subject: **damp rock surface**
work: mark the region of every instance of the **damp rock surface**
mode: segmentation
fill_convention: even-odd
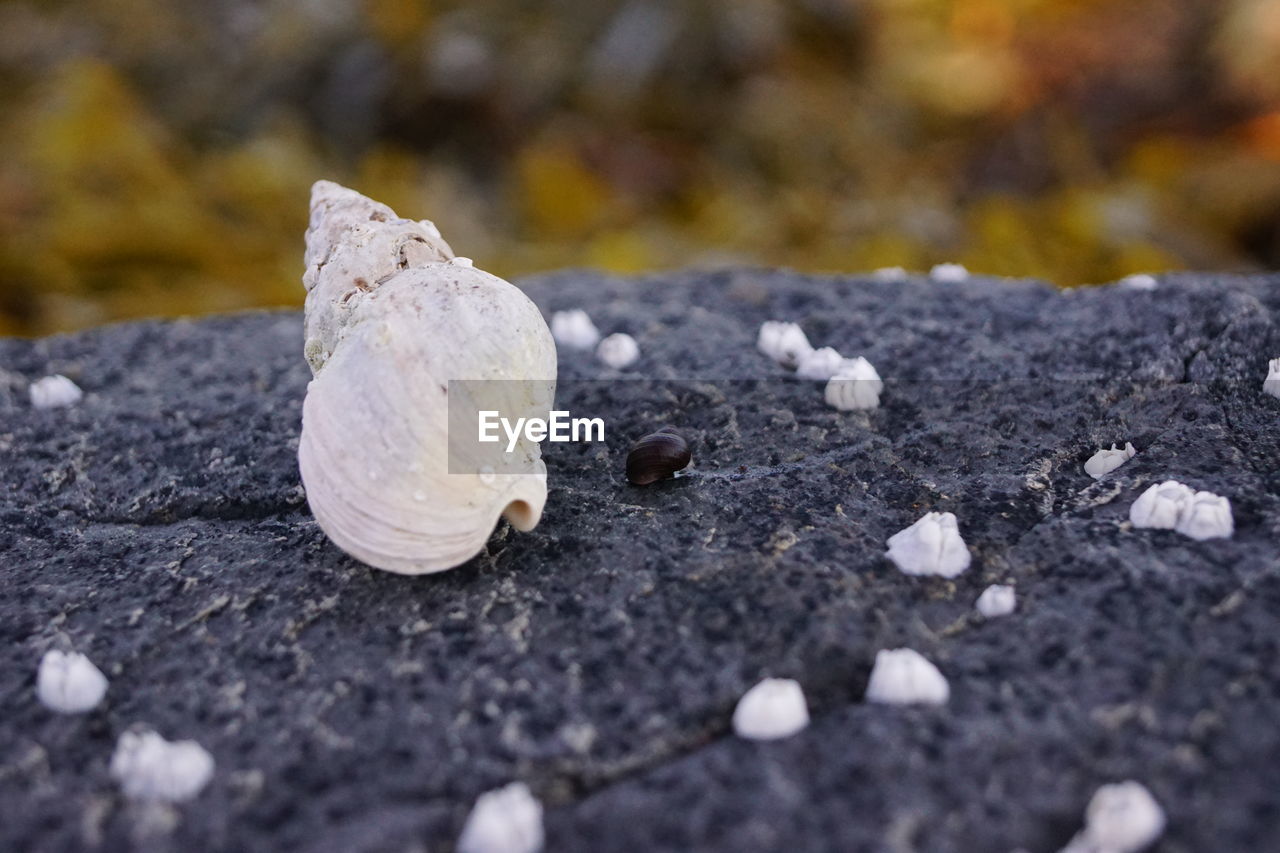
[[[541,524],[527,535],[499,527],[480,556],[446,574],[407,578],[364,568],[328,543],[308,513],[295,462],[300,408],[308,376],[298,312],[123,325],[35,341],[0,340],[0,850],[345,851],[451,849],[479,794],[522,780],[542,805],[549,851],[1056,850],[1068,845],[1095,790],[1125,779],[1141,781],[1169,816],[1158,851],[1280,849],[1280,730],[1273,724],[1280,704],[1280,400],[1262,392],[1269,357],[1280,351],[1280,277],[1170,276],[1152,291],[1112,286],[1061,292],[1042,284],[973,277],[946,284],[735,269],[621,279],[570,271],[521,282],[544,312],[584,308],[603,334],[629,333],[645,357],[622,378],[587,351],[561,350],[559,407],[607,422],[605,443],[545,445],[551,492]],[[122,796],[109,771],[116,740],[136,724],[201,744],[216,762],[210,783],[187,804],[143,804]],[[868,358],[885,381],[877,410],[842,413],[825,404],[822,383],[801,380],[755,347],[766,320],[798,322],[810,340]],[[1234,537],[1204,541],[1129,524],[1129,507],[1146,488],[1169,479],[1231,499]],[[974,562],[954,579],[904,576],[884,556],[884,541],[928,512],[955,512]],[[794,678],[803,688],[812,722],[794,737],[761,745],[732,735],[738,697],[765,677]],[[883,706],[863,698],[877,650],[915,648],[947,675],[951,696],[946,706]],[[53,647],[84,651],[112,682],[104,702],[84,716],[54,715],[36,698],[35,665]],[[679,477],[639,489],[626,484],[623,460],[632,441],[667,425],[689,438],[695,463]],[[33,409],[28,383],[58,373],[85,391],[76,407]],[[1086,475],[1082,463],[1122,435],[1139,453],[1100,481]],[[973,601],[994,583],[1017,586],[1018,610],[991,622],[974,614]]]

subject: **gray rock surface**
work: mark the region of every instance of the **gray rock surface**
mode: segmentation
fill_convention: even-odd
[[[350,851],[450,849],[475,796],[520,778],[545,802],[549,851],[1054,851],[1069,841],[1098,785],[1131,777],[1148,786],[1170,816],[1159,851],[1280,850],[1280,401],[1260,393],[1268,358],[1280,355],[1280,277],[1171,276],[1154,293],[1108,287],[1058,292],[1042,284],[978,279],[955,285],[735,270],[621,280],[571,271],[523,283],[544,310],[585,307],[603,332],[631,332],[644,353],[633,369],[613,373],[584,353],[561,353],[562,405],[607,421],[607,445],[548,445],[552,493],[541,525],[529,535],[498,529],[482,556],[449,573],[412,579],[365,569],[329,544],[308,514],[295,463],[300,405],[308,377],[296,312],[110,327],[63,337],[0,344],[0,850]],[[214,782],[186,806],[147,806],[123,800],[106,769],[118,733],[137,722],[205,745],[218,761]],[[842,414],[824,406],[820,384],[797,381],[754,349],[764,319],[799,320],[814,343],[869,357],[887,381],[881,410]],[[1235,538],[1198,543],[1173,532],[1130,529],[1127,508],[1143,489],[1169,477],[1231,498]],[[929,510],[954,511],[975,558],[955,581],[904,577],[883,558],[885,539]],[[905,644],[927,655],[951,681],[951,703],[941,708],[881,707],[861,700],[875,651]],[[737,697],[766,674],[800,680],[814,721],[796,737],[768,744],[736,740],[728,724]],[[83,650],[112,678],[105,703],[87,717],[54,716],[35,700],[35,665],[51,646]],[[625,484],[622,463],[630,440],[670,423],[693,441],[695,464],[686,477],[641,489]],[[78,407],[38,412],[26,400],[27,381],[65,372],[88,392]],[[990,582],[1016,584],[1018,611],[984,623],[972,603]],[[1139,455],[1098,482],[1081,469],[1094,449],[1131,440]]]

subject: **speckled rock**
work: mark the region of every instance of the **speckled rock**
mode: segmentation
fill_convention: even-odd
[[[1280,401],[1261,392],[1268,356],[1280,351],[1280,277],[1171,276],[1150,292],[1112,286],[1059,292],[1040,284],[975,278],[942,286],[919,276],[902,283],[741,270],[619,279],[569,272],[522,282],[543,311],[585,308],[602,333],[627,332],[639,342],[640,360],[618,372],[584,352],[561,352],[561,407],[607,421],[604,445],[547,445],[551,492],[541,525],[529,535],[498,529],[481,556],[447,574],[406,578],[364,568],[327,542],[308,513],[294,458],[305,381],[300,315],[289,312],[119,326],[37,341],[0,340],[0,850],[416,851],[450,849],[478,794],[521,779],[543,803],[549,851],[1057,850],[1073,837],[1092,792],[1109,781],[1141,780],[1170,817],[1159,851],[1280,849],[1280,424]],[[126,801],[107,772],[116,737],[135,723],[202,744],[216,759],[217,774],[195,801],[177,806]],[[797,320],[814,343],[869,358],[886,382],[879,410],[841,413],[824,404],[821,383],[800,380],[755,348],[761,322]],[[1201,543],[1168,530],[1132,530],[1127,509],[1145,487],[1170,478],[1231,498],[1235,536]],[[954,580],[903,576],[883,557],[885,540],[929,511],[955,512],[975,560]],[[739,696],[765,676],[800,681],[813,721],[795,737],[765,745],[734,738],[729,721]],[[942,708],[867,704],[862,697],[877,650],[917,648],[947,676],[952,699]],[[35,667],[49,647],[84,651],[112,681],[106,701],[84,717],[53,715],[35,698]],[[695,462],[683,477],[639,489],[624,482],[623,459],[631,440],[668,424],[691,440]],[[70,409],[32,409],[26,383],[56,372],[74,379],[86,396]],[[971,604],[990,583],[1015,583],[1019,609],[1002,620],[982,621]],[[1081,469],[1095,448],[1132,440],[1139,455],[1099,482]]]

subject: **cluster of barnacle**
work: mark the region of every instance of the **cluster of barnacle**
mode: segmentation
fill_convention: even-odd
[[[128,798],[148,801],[179,802],[191,799],[205,787],[213,775],[214,759],[205,749],[193,741],[170,742],[154,731],[135,727],[120,734],[108,770]],[[83,654],[50,649],[42,658],[37,671],[36,697],[49,709],[62,714],[82,714],[90,712],[102,702],[109,685],[106,675]]]
[[[803,330],[795,323],[767,321],[760,328],[757,339],[757,346],[759,350],[785,367],[795,370],[797,378],[827,382],[823,395],[827,404],[841,411],[872,410],[879,406],[883,383],[876,369],[864,357],[846,358],[832,347],[813,348]]]
[[[573,349],[589,350],[595,347],[596,357],[606,365],[617,370],[625,369],[639,359],[640,351],[637,343],[633,337],[625,333],[613,333],[601,339],[600,333],[585,311],[578,309],[553,312],[550,329],[557,344]]]
[[[599,332],[587,313],[580,309],[553,312],[550,326],[552,334],[558,344],[572,349],[589,350],[594,347],[597,358],[611,369],[622,370],[637,361],[640,355],[638,344],[632,336],[618,332],[601,338]],[[632,444],[626,457],[625,468],[627,481],[634,485],[647,485],[673,477],[689,465],[692,457],[688,441],[672,427],[664,427],[656,432],[643,436]]]
[[[1149,487],[1131,506],[1130,519],[1134,526],[1141,528],[1171,529],[1197,540],[1231,537],[1234,529],[1231,507],[1228,498],[1206,491],[1196,491],[1176,481],[1171,480]]]
[[[1166,817],[1156,801],[1141,783],[1131,781],[1101,787],[1087,807],[1085,826],[1066,849],[1072,853],[1089,850],[1137,851],[1151,844],[1162,833]],[[1234,527],[1229,499],[1209,492],[1193,490],[1173,480],[1149,487],[1133,504],[1129,514],[1134,527],[1172,529],[1197,540],[1231,537]],[[888,538],[886,555],[904,574],[955,577],[967,569],[972,559],[951,512],[930,512],[910,526]],[[946,678],[932,663],[911,648],[878,651],[865,696],[869,702],[945,704],[950,693]],[[743,695],[732,718],[736,733],[743,738],[765,740],[786,737],[804,728],[809,717],[800,685],[794,681],[768,678]],[[760,327],[757,348],[784,366],[795,368],[799,377],[817,379],[838,375],[844,361],[833,348],[813,349],[798,324],[770,321]],[[1084,463],[1087,475],[1099,480],[1123,465],[1137,454],[1131,442],[1098,450]],[[985,619],[1012,614],[1017,598],[1012,586],[996,584],[985,588],[974,606]],[[1270,361],[1263,392],[1280,398],[1280,358]],[[968,274],[959,265],[940,265],[930,275],[937,281],[962,281]],[[1122,284],[1128,289],[1149,290],[1158,286],[1152,276],[1132,276]],[[875,408],[881,383],[873,368],[875,399],[870,406],[840,406],[827,397],[838,408]],[[897,268],[877,271],[877,278],[893,280],[906,274]]]
[[[1130,507],[1130,520],[1135,528],[1171,529],[1197,540],[1229,537],[1235,532],[1230,500],[1208,491],[1197,491],[1174,480],[1170,480],[1148,487]],[[1123,449],[1118,449],[1114,443],[1110,449],[1100,449],[1085,462],[1084,471],[1092,477],[1098,480],[1123,465],[1137,454],[1132,444],[1127,441]],[[1279,359],[1272,362],[1272,366],[1280,366]],[[1264,391],[1271,392],[1264,383]],[[1280,387],[1280,377],[1275,381]]]

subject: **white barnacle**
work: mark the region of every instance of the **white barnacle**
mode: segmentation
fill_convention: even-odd
[[[908,278],[908,273],[902,266],[894,266],[892,267],[884,267],[875,269],[872,273],[872,277],[875,281],[882,282],[905,282]]]
[[[1084,466],[1085,472],[1094,479],[1098,479],[1117,469],[1134,456],[1136,452],[1131,443],[1126,442],[1124,449],[1118,449],[1114,443],[1110,449],[1100,449],[1087,460]]]
[[[108,679],[84,654],[49,649],[41,659],[37,674],[37,696],[44,705],[53,711],[70,714],[89,712],[100,703],[108,687]]]
[[[747,691],[738,702],[733,715],[732,722],[735,733],[740,737],[753,740],[773,740],[791,736],[805,728],[809,722],[809,715],[805,698],[799,683],[791,679],[766,678]]]
[[[975,603],[975,607],[982,616],[989,619],[1012,614],[1016,607],[1016,592],[1012,586],[994,584],[987,587],[979,596]]]
[[[1179,482],[1170,480],[1150,487],[1133,503],[1130,509],[1130,520],[1136,528],[1173,529],[1177,526],[1184,507],[1194,495],[1194,491]]]
[[[600,339],[599,332],[585,311],[578,309],[553,312],[550,328],[556,342],[570,348],[584,350],[593,348]]]
[[[824,393],[824,398],[827,404],[841,411],[862,410],[874,409],[878,407],[883,383],[875,367],[863,357],[846,360],[827,383]]]
[[[1121,279],[1119,283],[1122,288],[1140,291],[1151,291],[1158,288],[1158,282],[1156,278],[1149,274],[1140,273],[1128,275]]]
[[[846,361],[836,350],[830,347],[825,347],[808,352],[802,356],[797,366],[796,375],[802,379],[827,381],[838,372]]]
[[[83,392],[77,384],[67,377],[60,374],[56,374],[39,379],[30,385],[29,394],[32,405],[38,409],[47,409],[71,406],[80,402],[83,397]]]
[[[465,823],[457,844],[458,853],[534,853],[542,849],[544,841],[543,807],[523,782],[514,782],[504,787],[479,795]]]
[[[153,730],[125,731],[119,739],[110,764],[110,774],[120,785],[126,796],[137,799],[179,802],[191,799],[205,787],[212,777],[215,765],[212,756],[196,742],[190,740],[169,742]]]
[[[1234,525],[1231,507],[1228,499],[1207,491],[1199,491],[1185,502],[1175,527],[1178,532],[1197,540],[1205,540],[1215,538],[1230,538],[1234,531]]]
[[[1229,499],[1207,491],[1196,491],[1176,481],[1168,481],[1149,487],[1130,507],[1130,519],[1136,528],[1171,529],[1197,540],[1232,537],[1234,525]]]
[[[622,369],[634,363],[639,357],[640,353],[638,345],[632,336],[624,333],[613,333],[601,340],[596,350],[596,354],[600,361],[615,369]]]
[[[469,267],[474,267],[474,263],[471,258],[463,256],[455,256],[449,260],[449,263],[456,266]]]
[[[970,277],[970,273],[963,265],[956,263],[941,263],[932,267],[930,271],[930,278],[940,283],[956,283],[965,281]]]
[[[865,694],[867,701],[878,703],[899,705],[916,704],[945,704],[949,698],[949,684],[937,667],[917,652],[909,648],[878,651]]]
[[[950,512],[929,512],[915,523],[887,539],[888,550],[886,555],[903,573],[911,575],[935,575],[948,578],[957,576],[969,567],[971,555],[958,531],[956,517]]]
[[[1165,813],[1146,787],[1137,781],[1129,781],[1101,786],[1090,800],[1085,812],[1085,826],[1061,853],[1138,853],[1153,844],[1163,833],[1166,823]]]
[[[1263,392],[1280,399],[1280,358],[1270,359],[1268,366],[1268,374],[1263,384]]]
[[[804,332],[797,324],[778,321],[767,321],[760,326],[756,345],[760,351],[785,367],[796,368],[802,359],[813,350]]]

